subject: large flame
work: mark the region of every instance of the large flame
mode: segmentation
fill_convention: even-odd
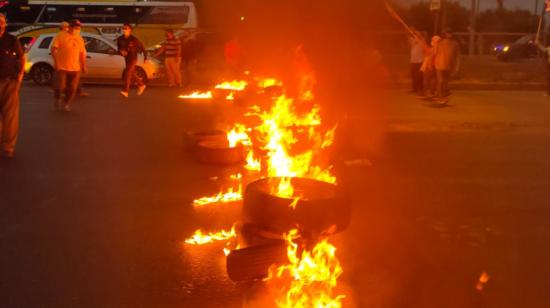
[[[270,283],[274,284],[278,281],[284,281],[278,289],[283,295],[279,296],[276,303],[278,307],[292,308],[301,307],[328,307],[333,308],[342,307],[342,302],[346,295],[335,295],[335,288],[337,285],[337,281],[343,272],[342,268],[336,255],[336,248],[325,239],[315,245],[311,251],[305,250],[299,251],[299,245],[295,241],[298,237],[298,230],[293,230],[286,236],[287,244],[287,255],[289,260],[289,264],[270,268],[269,277],[265,279]]]
[[[321,119],[318,106],[313,106],[309,112],[301,114],[296,113],[293,99],[281,95],[270,110],[260,115],[262,123],[257,129],[262,135],[265,141],[264,149],[268,151],[267,158],[267,177],[282,177],[277,189],[273,191],[277,196],[292,197],[294,191],[288,178],[297,177],[307,177],[335,184],[336,179],[330,172],[330,167],[324,168],[314,165],[314,156],[321,148],[329,146],[333,142],[334,134],[333,130],[323,133],[321,131]],[[308,150],[292,154],[293,146],[300,142],[307,142]],[[296,128],[301,128],[302,131],[307,130],[307,136],[300,138],[295,133]]]

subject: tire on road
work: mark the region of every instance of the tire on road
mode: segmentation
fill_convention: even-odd
[[[52,66],[48,64],[44,63],[39,63],[37,64],[36,64],[32,67],[30,72],[30,76],[33,81],[34,82],[39,85],[49,85],[53,83],[54,74],[54,70]]]
[[[240,144],[235,147],[230,148],[227,143],[227,139],[223,142],[217,141],[203,141],[199,142],[195,153],[198,160],[203,163],[210,164],[229,165],[241,163],[245,160],[245,156],[246,156],[244,147]]]
[[[256,225],[270,232],[282,234],[298,226],[301,230],[314,236],[323,233],[334,233],[344,230],[349,224],[351,217],[351,198],[336,185],[311,179],[301,178],[292,178],[291,182],[297,194],[303,197],[297,201],[295,208],[290,207],[295,199],[276,196],[270,192],[270,188],[279,183],[280,178],[265,178],[251,183],[246,187],[242,212],[243,223]]]
[[[204,131],[189,131],[184,134],[183,141],[185,148],[193,150],[197,148],[200,142],[206,141],[215,142],[223,142],[227,140],[227,133],[222,130],[208,130]]]

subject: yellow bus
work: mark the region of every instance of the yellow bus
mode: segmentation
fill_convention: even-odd
[[[113,40],[121,34],[121,28],[124,23],[128,23],[134,26],[134,34],[143,42],[146,47],[152,47],[164,40],[164,30],[168,28],[176,30],[196,29],[198,25],[196,8],[193,2],[143,1],[128,1],[120,0],[115,2],[111,1],[41,1],[31,0],[27,1],[0,1],[0,11],[7,15],[10,28],[8,30],[19,38],[35,38],[41,34],[57,31],[61,22],[73,19],[78,19],[84,24],[83,32],[89,32],[98,34]]]

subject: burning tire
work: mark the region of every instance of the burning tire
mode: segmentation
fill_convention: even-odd
[[[210,131],[194,132],[189,132],[185,133],[183,140],[185,148],[194,149],[198,147],[199,143],[204,141],[213,142],[223,142],[226,140],[227,136],[226,132],[221,130],[208,130]]]
[[[246,156],[244,147],[242,145],[238,145],[235,147],[229,147],[227,141],[227,140],[222,141],[214,140],[206,140],[198,143],[196,154],[199,161],[203,163],[228,165],[240,163],[244,161]]]
[[[266,277],[269,269],[273,264],[280,265],[288,262],[286,242],[282,240],[278,241],[274,241],[270,243],[236,250],[232,251],[227,257],[226,263],[226,267],[229,278],[234,282],[249,281],[260,279]]]
[[[243,208],[243,223],[252,224],[271,232],[282,234],[298,226],[305,232],[314,236],[323,233],[332,233],[341,231],[349,225],[351,214],[351,201],[348,195],[341,190],[335,185],[311,179],[299,178],[292,178],[291,183],[295,190],[295,196],[302,197],[296,202],[295,198],[289,198],[278,196],[272,193],[272,188],[279,184],[280,178],[267,178],[250,183],[245,190]]]

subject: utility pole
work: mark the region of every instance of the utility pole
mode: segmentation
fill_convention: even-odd
[[[471,0],[471,14],[470,18],[469,35],[469,55],[472,56],[475,54],[475,46],[476,26],[476,20],[477,16],[476,12],[477,4],[476,2],[480,0]]]
[[[441,27],[441,32],[442,32],[446,31],[448,27],[447,24],[447,0],[441,0],[441,21],[440,19]]]
[[[432,11],[433,12],[434,20],[433,35],[439,35],[440,33],[440,27],[442,7],[442,0],[431,0],[430,5],[430,11]]]

